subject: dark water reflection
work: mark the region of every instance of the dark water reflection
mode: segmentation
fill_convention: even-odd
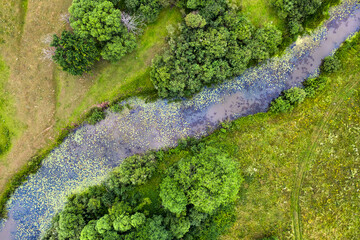
[[[176,145],[177,140],[189,136],[204,136],[216,127],[220,121],[231,120],[251,114],[266,111],[272,99],[277,97],[285,89],[301,85],[302,81],[311,75],[316,74],[322,59],[332,53],[346,38],[359,29],[360,25],[360,11],[356,0],[344,0],[343,4],[333,9],[330,20],[320,29],[309,36],[302,37],[288,49],[285,55],[271,60],[258,67],[247,70],[244,74],[233,80],[214,88],[206,89],[192,99],[177,103],[171,103],[161,100],[154,103],[145,103],[138,99],[132,99],[127,102],[134,108],[119,114],[109,113],[107,118],[94,126],[89,125],[82,127],[69,137],[45,159],[42,168],[17,190],[8,205],[9,213],[9,219],[1,223],[0,239],[37,239],[49,225],[52,217],[64,204],[67,194],[79,191],[87,186],[97,184],[103,181],[109,171],[119,164],[125,157],[152,149],[157,149]]]

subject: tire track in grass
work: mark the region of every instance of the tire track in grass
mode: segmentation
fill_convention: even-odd
[[[337,96],[334,101],[331,102],[325,111],[324,118],[319,122],[318,126],[315,130],[312,135],[313,136],[309,144],[309,147],[300,155],[300,159],[299,168],[296,174],[295,178],[295,182],[291,196],[291,208],[292,214],[293,228],[294,238],[297,240],[301,240],[302,238],[301,212],[299,200],[303,181],[306,175],[306,172],[308,167],[315,148],[319,139],[322,135],[324,128],[325,124],[328,120],[332,118],[337,111],[343,104],[345,100],[349,97],[349,93],[358,85],[359,85],[360,81],[359,80],[352,83],[351,82],[347,83],[344,87],[337,91]],[[336,104],[334,107],[334,102]],[[328,111],[329,107],[331,109]]]

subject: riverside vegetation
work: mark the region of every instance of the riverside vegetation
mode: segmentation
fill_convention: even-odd
[[[304,83],[304,89],[296,88],[286,91],[278,98],[292,106],[284,111],[277,111],[277,99],[271,106],[272,111],[242,118],[230,123],[223,123],[220,130],[209,136],[199,140],[191,139],[180,141],[179,146],[168,151],[151,152],[143,156],[133,156],[126,159],[122,165],[115,169],[101,186],[93,186],[81,193],[70,196],[64,210],[57,214],[44,239],[230,239],[280,239],[291,237],[298,223],[305,238],[326,239],[346,238],[355,239],[359,237],[356,215],[359,211],[357,197],[360,182],[356,177],[359,166],[358,142],[360,119],[360,82],[356,77],[360,70],[360,64],[357,54],[360,49],[360,33],[345,42],[333,57],[325,58],[320,77],[307,79]]]
[[[96,49],[92,47],[93,51],[89,53],[95,53],[94,56],[90,56],[89,55],[90,59],[81,59],[82,62],[79,66],[75,65],[75,69],[80,67],[80,72],[74,71],[73,73],[79,74],[82,71],[89,71],[90,67],[94,64],[93,61],[99,59],[100,56],[111,61],[118,61],[118,59],[111,59],[111,56],[122,56],[134,50],[134,37],[128,37],[129,34],[131,36],[136,35],[127,29],[127,31],[117,32],[114,34],[110,34],[103,38],[99,35],[98,37],[95,32],[94,35],[96,36],[89,35],[92,36],[85,41],[84,36],[89,33],[89,27],[91,24],[89,26],[84,26],[81,27],[85,32],[88,31],[87,33],[78,33],[79,36],[76,35],[75,26],[74,28],[74,32],[65,32],[58,40],[54,39],[53,44],[55,46],[64,46],[59,43],[63,36],[65,36],[65,41],[80,41],[77,39],[82,39],[83,43],[87,44],[92,41],[93,38],[96,48]],[[215,36],[221,38],[220,34],[216,34],[220,30],[215,27],[216,22],[212,23],[213,20],[208,20],[210,24],[206,22],[206,18],[202,16],[198,13],[202,11],[204,12],[207,6],[205,0],[204,3],[198,4],[194,3],[197,1],[189,1],[185,2],[181,2],[177,3],[181,7],[185,9],[185,22],[182,23],[182,28],[175,29],[174,35],[171,37],[175,39],[182,37],[185,37],[184,33],[187,31],[192,32],[196,32],[200,31],[205,28],[206,30],[210,25],[216,30],[212,30],[213,33],[208,33],[206,34],[215,34]],[[140,15],[145,16],[144,21],[150,22],[154,20],[162,7],[170,5],[176,2],[155,1],[157,7],[152,9],[156,9],[156,13],[149,13],[146,10],[147,4],[154,4],[149,2],[136,1],[120,2],[113,2],[113,9],[110,3],[103,4],[102,8],[98,8],[92,12],[94,14],[94,18],[99,17],[98,14],[101,15],[103,11],[110,15],[117,11],[116,5],[119,9],[126,9],[129,13],[134,15],[136,14]],[[202,88],[202,86],[208,83],[201,80],[195,84],[189,83],[189,87],[186,82],[185,87],[172,96],[188,96]],[[221,18],[213,21],[218,20],[218,23],[222,23],[222,19],[231,16],[236,18],[238,13],[235,14],[235,10],[231,9],[227,4],[223,3],[218,3],[223,5],[226,10],[220,11],[221,15],[215,16]],[[272,54],[277,53],[277,45],[279,45],[279,34],[278,30],[270,31],[271,32],[275,32],[277,37],[274,39],[277,39],[276,44],[270,42],[270,46],[276,46],[269,51],[262,48],[267,48],[267,46],[260,46],[260,48],[263,52],[266,57],[264,59]],[[71,63],[74,59],[70,59],[75,56],[73,55],[67,56],[67,53],[61,52],[56,53],[63,57],[54,57],[59,63],[60,65],[65,66],[64,70],[66,70],[66,64]],[[240,16],[241,21],[247,22],[252,30],[251,31],[251,35],[256,33],[257,31],[262,32],[266,32],[267,26],[263,28],[256,26],[257,27],[252,26],[250,21],[246,20],[246,17]],[[316,5],[309,4],[316,10],[310,10],[315,13],[317,9],[321,9],[330,1],[323,1],[322,5],[314,4]],[[312,16],[306,16],[309,18],[300,20],[300,25],[304,26],[305,22],[310,20]],[[10,137],[6,137],[6,141],[3,145],[7,149],[9,145]],[[229,68],[225,68],[220,67],[216,68],[214,72],[218,75],[217,70],[225,70]],[[225,36],[230,35],[234,37],[233,32],[227,34],[225,30]],[[281,34],[286,37],[285,31],[290,31],[290,27]],[[165,90],[161,90],[164,92],[170,92],[173,90],[168,90],[165,86]],[[224,80],[214,78],[213,81],[216,82]],[[290,18],[284,17],[285,21],[289,21]],[[167,56],[165,54],[159,57],[160,59]],[[304,28],[298,28],[300,29],[297,33],[301,32]],[[89,8],[94,5],[89,2]],[[238,43],[244,44],[240,41],[235,44],[235,47]],[[215,49],[214,54],[218,57],[217,53]],[[116,54],[112,54],[111,51],[117,52]],[[64,60],[68,60],[63,63],[59,62]],[[153,70],[154,72],[156,69],[156,64]],[[121,44],[119,43],[123,44],[120,47],[116,46]],[[87,64],[81,65],[84,61]],[[221,14],[226,14],[231,13],[226,16]],[[130,41],[130,43],[125,43],[125,41]],[[222,61],[219,56],[218,61]],[[262,59],[255,60],[253,58],[254,62]],[[189,68],[195,67],[190,65],[190,63]],[[231,28],[231,26],[227,26],[226,28]],[[159,92],[160,91],[161,87],[158,87]],[[265,34],[266,39],[269,37]],[[188,90],[193,88],[191,87],[194,86],[193,90]],[[271,27],[271,29],[275,29],[275,27]],[[74,67],[70,64],[70,68]],[[144,81],[144,79],[140,79],[140,81]],[[145,17],[149,14],[150,17]],[[11,136],[11,131],[8,136]],[[249,41],[253,39],[250,37]],[[295,3],[294,6],[298,6]],[[294,32],[290,33],[294,35]],[[249,61],[251,65],[251,61],[249,60]],[[148,71],[145,75],[149,73]],[[152,74],[152,78],[155,79],[154,78]],[[209,84],[212,82],[210,80]],[[179,85],[184,85],[182,83]],[[215,24],[213,27],[212,24]],[[132,8],[129,6],[133,6]],[[83,13],[79,13],[81,15]],[[73,24],[74,26],[77,24]],[[169,45],[171,46],[171,42]],[[245,44],[241,46],[245,46]],[[84,50],[85,48],[81,48]],[[152,80],[155,82],[156,80]]]

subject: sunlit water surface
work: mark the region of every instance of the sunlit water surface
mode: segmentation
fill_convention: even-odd
[[[356,0],[346,0],[340,5],[331,10],[331,19],[311,35],[303,37],[287,49],[286,54],[278,58],[274,58],[260,66],[249,69],[242,75],[217,87],[205,89],[191,100],[187,100],[175,103],[162,100],[152,103],[146,103],[136,98],[127,101],[134,109],[126,110],[119,114],[109,112],[107,118],[94,126],[85,125],[72,134],[43,161],[43,165],[37,173],[30,177],[28,181],[18,188],[8,204],[9,218],[0,224],[0,240],[11,239],[21,240],[30,239],[38,239],[49,225],[54,214],[63,207],[67,195],[81,190],[88,186],[101,183],[109,172],[115,167],[119,165],[124,158],[137,153],[143,153],[151,149],[175,146],[178,139],[190,136],[200,137],[209,133],[222,121],[235,119],[247,115],[266,111],[272,99],[277,98],[282,90],[297,86],[301,86],[301,82],[308,77],[317,73],[322,59],[332,53],[347,38],[359,29],[360,23],[360,11]]]

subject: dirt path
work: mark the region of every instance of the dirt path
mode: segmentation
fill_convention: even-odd
[[[22,123],[18,127],[23,129],[21,134],[14,142],[11,150],[4,161],[0,162],[0,192],[9,178],[35,154],[37,150],[42,148],[53,138],[54,134],[53,127],[55,122],[56,100],[56,83],[53,77],[54,65],[49,62],[41,60],[43,56],[42,49],[49,43],[44,43],[45,36],[58,32],[65,26],[60,21],[60,14],[66,12],[71,0],[59,1],[29,0],[28,5],[24,28],[20,39],[15,39],[6,46],[6,52],[4,55],[4,59],[10,68],[9,88],[14,98],[17,115],[17,120]]]
[[[319,123],[312,135],[312,138],[308,148],[301,154],[300,161],[297,173],[295,177],[295,182],[293,190],[291,196],[291,206],[293,226],[294,238],[297,240],[303,239],[302,233],[301,216],[301,212],[299,200],[300,195],[303,181],[306,175],[307,169],[311,160],[311,157],[313,157],[313,153],[319,139],[322,136],[325,123],[329,121],[334,115],[344,102],[346,98],[344,95],[347,96],[351,90],[360,84],[360,80],[355,82],[350,82],[342,88],[337,91],[337,97],[329,106],[325,111],[324,117]]]

